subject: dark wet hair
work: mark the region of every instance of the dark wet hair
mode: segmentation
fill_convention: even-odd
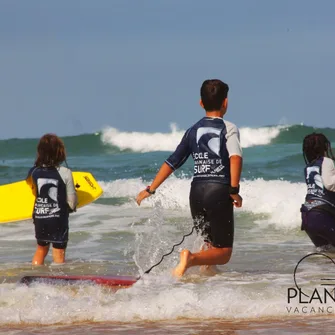
[[[66,160],[66,156],[65,147],[63,141],[59,137],[54,134],[46,134],[40,138],[37,148],[37,157],[35,162],[35,166],[57,166]]]
[[[326,155],[326,156],[335,160],[334,155],[332,151],[330,142],[324,134],[320,133],[314,133],[316,132],[313,133],[308,135],[304,138],[303,143],[303,147],[302,147],[304,159],[306,163],[310,163],[317,159]]]
[[[210,80],[205,80],[202,85],[200,91],[201,99],[203,104],[206,111],[216,111],[221,109],[223,102],[227,97],[229,89],[228,85],[220,80],[216,79],[212,79]]]

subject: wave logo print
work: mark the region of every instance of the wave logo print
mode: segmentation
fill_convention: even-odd
[[[39,196],[43,198],[47,198],[48,197],[54,201],[54,202],[58,202],[57,197],[58,199],[58,180],[54,179],[44,178],[40,178],[37,180],[38,192]]]
[[[304,313],[333,313],[335,305],[335,262],[331,257],[323,253],[317,253],[319,252],[309,254],[300,259],[295,268],[293,274],[295,287],[288,288],[287,295],[287,301],[289,304],[300,305],[300,307],[291,307],[287,308],[288,313]]]
[[[202,128],[198,128],[196,137],[197,145],[203,147],[204,151],[208,151],[208,149],[218,156],[220,156],[220,136],[221,130],[213,127],[200,127]]]
[[[36,214],[41,215],[51,215],[56,213],[60,211],[58,204],[58,180],[49,178],[39,178],[37,181],[38,193],[38,197],[36,200],[37,204],[35,206]]]

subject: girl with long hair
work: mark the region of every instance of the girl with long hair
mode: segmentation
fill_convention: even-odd
[[[77,202],[77,196],[71,170],[61,165],[66,159],[66,153],[64,143],[60,138],[53,134],[45,134],[39,141],[37,148],[37,157],[33,168],[31,168],[28,174],[28,179],[31,183],[35,199],[33,211],[33,220],[35,227],[35,235],[37,242],[37,246],[36,251],[32,260],[32,265],[43,265],[51,243],[53,248],[52,253],[54,263],[64,263],[69,231],[69,213],[76,210]]]
[[[306,165],[304,170],[307,187],[307,194],[304,203],[301,208],[302,218],[302,225],[301,229],[305,231],[316,247],[335,246],[335,174],[334,155],[332,151],[330,142],[324,134],[320,133],[313,133],[306,136],[303,141],[303,155]]]

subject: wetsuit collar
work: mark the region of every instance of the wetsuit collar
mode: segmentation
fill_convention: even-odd
[[[223,117],[219,117],[215,116],[211,117],[213,116],[205,116],[205,118],[214,119],[219,119],[223,120]]]

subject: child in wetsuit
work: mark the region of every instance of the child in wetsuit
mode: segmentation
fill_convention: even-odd
[[[203,236],[207,247],[196,253],[192,253],[188,250],[183,250],[180,254],[180,262],[173,272],[176,277],[182,276],[189,267],[196,266],[210,267],[214,265],[225,264],[229,261],[232,253],[234,234],[234,227],[233,206],[242,207],[242,199],[239,194],[239,185],[242,166],[242,152],[239,140],[239,131],[235,125],[222,119],[228,108],[228,85],[220,80],[215,79],[204,81],[200,90],[201,99],[199,104],[205,109],[206,115],[186,131],[180,143],[173,154],[162,165],[151,185],[139,193],[136,200],[139,206],[142,200],[154,194],[156,190],[172,172],[181,167],[191,154],[194,161],[194,173],[190,193],[190,202],[191,214],[198,232]]]
[[[303,146],[303,153],[306,164],[304,171],[307,188],[307,194],[305,199],[305,203],[301,206],[302,220],[302,224],[301,229],[305,231],[316,247],[335,246],[335,174],[334,157],[329,140],[322,133],[313,133],[304,137]]]
[[[28,182],[30,182],[35,196],[35,201],[33,211],[33,220],[35,227],[35,235],[37,242],[37,246],[36,251],[32,260],[32,265],[43,265],[51,243],[53,247],[53,259],[54,263],[65,263],[65,251],[67,246],[69,230],[69,213],[76,210],[77,202],[77,196],[71,170],[59,165],[67,159],[63,141],[54,134],[45,134],[39,141],[37,149],[37,156],[34,167],[29,170],[28,177]]]

